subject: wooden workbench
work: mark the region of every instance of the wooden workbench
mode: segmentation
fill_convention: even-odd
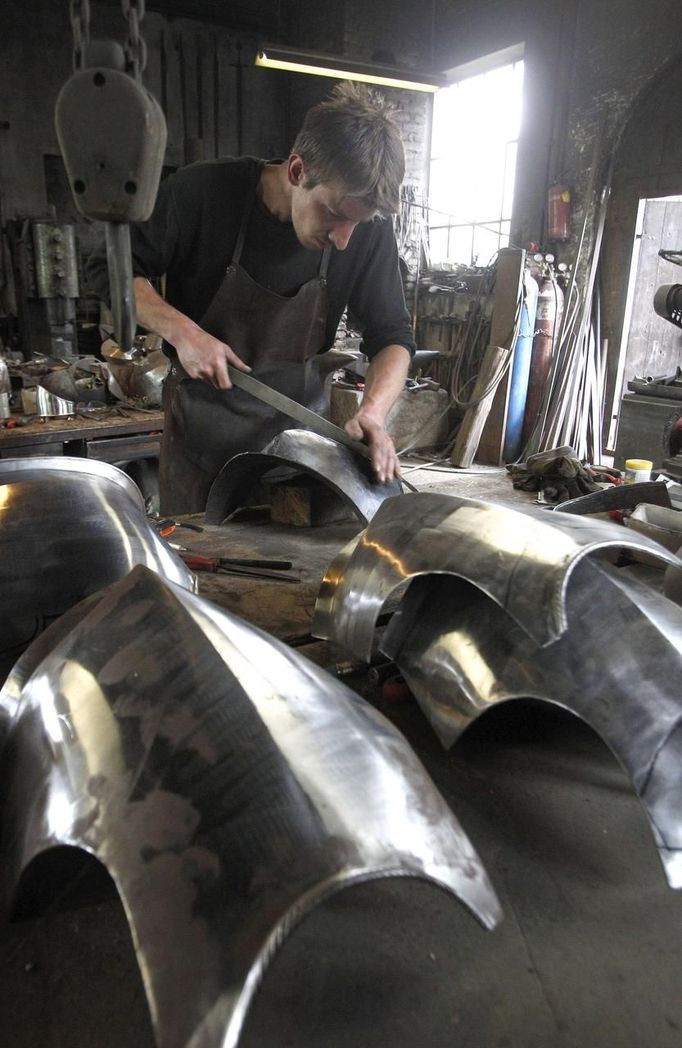
[[[315,662],[326,666],[336,657],[323,642],[316,641],[310,634],[315,603],[321,582],[328,565],[338,552],[363,526],[358,522],[303,528],[263,520],[231,521],[219,526],[204,524],[202,514],[176,518],[181,522],[189,522],[204,528],[199,532],[179,526],[168,540],[203,556],[213,559],[225,557],[291,560],[292,571],[283,574],[300,576],[300,582],[248,578],[230,574],[197,573],[201,596],[300,650]]]
[[[112,416],[101,420],[76,417],[65,417],[35,420],[25,425],[9,429],[0,427],[0,458],[6,458],[45,455],[67,455],[88,457],[111,463],[158,456],[160,437],[163,427],[163,411],[138,411],[128,410],[125,416]]]

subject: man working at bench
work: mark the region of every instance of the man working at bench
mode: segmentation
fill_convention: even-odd
[[[326,408],[316,356],[332,346],[338,324],[346,306],[363,332],[363,348],[370,360],[362,403],[345,428],[352,437],[368,443],[377,479],[387,481],[399,471],[395,448],[384,427],[386,415],[403,388],[414,343],[399,272],[397,248],[389,216],[399,209],[399,192],[404,172],[404,153],[399,131],[384,100],[364,87],[349,83],[337,87],[329,99],[309,110],[287,160],[268,162],[249,157],[192,164],[163,181],[152,218],[131,228],[138,322],[162,337],[172,364],[163,392],[165,418],[160,467],[161,513],[203,512],[210,485],[226,461],[238,452],[259,450],[292,422],[243,391],[231,387],[227,366],[253,371],[260,380],[320,413]],[[103,251],[90,258],[87,274],[96,290],[106,298],[106,265]],[[149,283],[166,274],[165,299]]]

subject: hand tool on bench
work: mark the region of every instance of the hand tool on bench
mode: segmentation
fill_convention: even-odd
[[[280,581],[299,583],[301,577],[281,573],[292,567],[291,562],[286,561],[246,559],[242,560],[234,558],[210,558],[187,551],[179,551],[179,555],[187,567],[192,571],[217,573],[221,572],[248,577],[269,579]]]

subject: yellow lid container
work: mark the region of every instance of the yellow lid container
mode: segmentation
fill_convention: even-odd
[[[625,461],[624,483],[639,483],[649,481],[653,467],[653,462],[649,460],[631,458]]]

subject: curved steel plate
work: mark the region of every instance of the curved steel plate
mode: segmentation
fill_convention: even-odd
[[[644,584],[610,565],[586,560],[577,566],[566,598],[568,630],[552,644],[541,648],[497,605],[471,585],[452,578],[420,579],[413,582],[382,639],[381,649],[397,663],[444,746],[449,747],[481,712],[512,698],[535,698],[558,704],[580,717],[602,737],[624,766],[648,816],[670,885],[682,889],[682,698],[679,685],[682,678],[682,608]]]
[[[326,571],[316,605],[312,632],[367,661],[371,657],[374,628],[383,603],[400,584],[423,573],[450,573],[471,582],[504,608],[538,644],[549,644],[566,630],[565,598],[569,577],[582,557],[627,549],[635,558],[644,553],[664,563],[678,563],[677,558],[656,543],[611,524],[571,515],[549,514],[534,507],[517,507],[434,493],[417,493],[384,503],[362,534],[350,556],[344,550]]]
[[[364,524],[371,520],[385,499],[401,494],[402,489],[398,479],[381,485],[376,479],[370,463],[334,441],[307,430],[291,429],[278,434],[260,453],[248,452],[235,456],[226,463],[211,487],[207,501],[205,517],[208,524],[220,524],[241,505],[256,481],[276,468],[289,467],[313,476],[330,487]]]
[[[50,622],[85,597],[125,576],[135,564],[144,564],[166,578],[188,588],[194,587],[194,577],[172,550],[160,540],[145,517],[143,498],[133,481],[117,467],[86,459],[62,457],[33,458],[0,460],[0,591],[3,597],[0,609],[0,682],[26,645]]]
[[[102,860],[118,887],[130,923],[159,1044],[171,1048],[201,1044],[203,1048],[229,1048],[237,1043],[245,1014],[265,966],[292,925],[326,895],[348,884],[377,877],[403,875],[426,879],[453,894],[489,928],[500,918],[499,905],[471,844],[402,736],[362,699],[306,659],[233,616],[140,568],[91,599],[80,622],[76,608],[41,637],[37,656],[28,651],[0,696],[15,711],[2,760],[10,779],[4,810],[3,876],[10,895],[31,859],[56,844],[79,846]]]
[[[170,366],[170,361],[160,349],[142,353],[127,354],[114,344],[107,352],[103,352],[103,369],[106,374],[109,390],[119,399],[125,401],[129,399],[138,400],[149,406],[161,406],[163,384]]]

